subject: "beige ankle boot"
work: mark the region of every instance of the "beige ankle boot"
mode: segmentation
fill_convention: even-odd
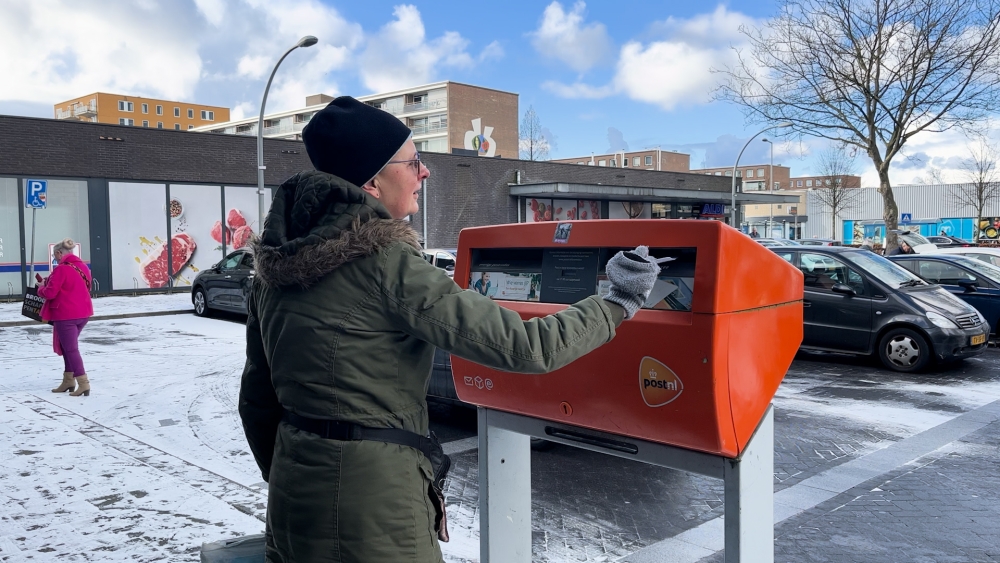
[[[58,387],[51,390],[54,393],[62,393],[68,391],[72,392],[75,388],[75,380],[72,372],[64,372],[62,383]]]
[[[81,396],[79,395],[89,396],[91,388],[88,377],[84,374],[73,378],[77,381],[78,386],[77,390],[71,393],[70,392],[70,396]]]

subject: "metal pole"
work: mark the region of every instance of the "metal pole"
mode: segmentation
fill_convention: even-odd
[[[30,287],[33,282],[35,282],[34,277],[34,263],[35,241],[35,234],[36,216],[37,208],[33,207],[32,216],[31,246],[29,273],[29,279],[26,287]]]
[[[733,166],[731,174],[732,181],[731,184],[731,226],[739,226],[736,222],[738,215],[736,204],[736,171],[740,158],[747,147],[753,139],[767,131],[772,129],[792,127],[793,123],[789,122],[785,122],[780,124],[768,127],[753,135],[746,143],[741,150]]]
[[[311,36],[305,36],[298,43],[283,54],[274,67],[267,82],[263,95],[259,114],[257,134],[257,183],[259,212],[258,233],[262,233],[265,219],[270,203],[267,198],[264,189],[264,171],[266,167],[263,161],[263,120],[268,92],[273,79],[281,63],[292,51],[300,47],[309,47],[317,42],[316,38]]]
[[[773,196],[773,142],[769,141],[768,140],[770,151],[769,176],[768,180],[769,184],[769,194]],[[773,203],[769,203],[769,218],[773,223]]]

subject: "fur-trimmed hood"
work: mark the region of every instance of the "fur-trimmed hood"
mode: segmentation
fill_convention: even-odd
[[[272,287],[295,286],[307,288],[338,267],[354,260],[377,253],[383,248],[401,241],[419,249],[419,237],[407,221],[393,219],[377,199],[341,178],[321,172],[311,171],[298,174],[290,178],[279,188],[267,217],[262,235],[252,243],[257,279]]]

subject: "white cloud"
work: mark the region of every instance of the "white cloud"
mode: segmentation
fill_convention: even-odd
[[[572,69],[578,72],[583,72],[608,60],[612,53],[612,43],[604,25],[600,23],[584,24],[585,3],[581,1],[575,3],[571,12],[566,12],[561,4],[556,1],[546,6],[538,28],[530,34],[534,48],[543,56],[563,62]]]
[[[199,11],[205,18],[210,23],[214,26],[218,27],[222,26],[225,21],[226,4],[226,0],[194,0],[195,4]]]
[[[651,25],[652,32],[664,38],[648,42],[630,41],[621,47],[616,65],[616,73],[609,84],[597,87],[579,83],[568,85],[554,81],[546,82],[543,87],[560,96],[570,98],[598,98],[621,94],[635,100],[657,105],[668,111],[679,106],[704,103],[710,100],[711,93],[718,84],[718,77],[711,71],[723,66],[734,58],[732,46],[742,40],[739,31],[740,25],[756,23],[751,17],[727,9],[720,5],[711,13],[697,15],[689,19],[671,18]]]
[[[401,5],[394,8],[395,19],[386,25],[375,35],[367,39],[365,48],[359,59],[359,73],[364,85],[374,91],[394,90],[431,81],[439,77],[439,70],[446,68],[464,69],[473,67],[476,60],[482,61],[502,57],[503,51],[498,42],[490,43],[476,59],[468,53],[469,41],[456,32],[449,31],[437,38],[428,41],[420,13],[414,5]]]

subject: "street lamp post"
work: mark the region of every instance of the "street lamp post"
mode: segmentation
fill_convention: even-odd
[[[762,141],[769,144],[770,153],[770,157],[768,173],[768,193],[773,195],[773,142],[765,137]],[[773,204],[769,204],[769,216],[768,229],[765,229],[769,232],[771,228],[771,224],[773,223]],[[770,233],[764,236],[771,237]]]
[[[736,171],[740,159],[743,153],[752,140],[767,131],[772,129],[792,127],[794,123],[788,122],[784,122],[773,126],[767,127],[755,134],[749,139],[741,150],[735,162],[732,170],[731,201],[731,214],[733,226],[737,226],[736,222],[738,215],[736,204]]]
[[[264,171],[266,167],[263,161],[263,120],[268,92],[273,79],[278,68],[285,58],[294,50],[300,47],[309,47],[317,43],[318,39],[313,36],[305,36],[283,54],[275,65],[265,87],[260,108],[257,132],[257,182],[259,209],[258,233],[262,233],[266,215],[269,205],[264,188]]]

